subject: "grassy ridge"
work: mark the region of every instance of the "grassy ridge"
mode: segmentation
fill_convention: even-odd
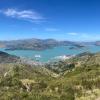
[[[85,53],[86,54],[82,54],[70,59],[63,62],[57,62],[53,64],[49,64],[41,67],[39,66],[32,66],[20,64],[12,63],[14,64],[0,64],[0,88],[0,100],[44,100],[99,100],[100,94],[100,55],[99,53],[95,54]]]

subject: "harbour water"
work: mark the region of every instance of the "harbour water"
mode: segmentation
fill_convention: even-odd
[[[96,52],[100,52],[100,46],[90,46],[78,49],[70,49],[70,47],[68,46],[58,46],[60,47],[56,47],[52,49],[42,50],[42,51],[28,50],[16,50],[12,51],[10,50],[0,49],[0,50],[8,53],[14,55],[30,59],[35,60],[42,62],[46,62],[54,60],[55,57],[66,55],[74,55],[84,52],[90,52],[95,53]]]

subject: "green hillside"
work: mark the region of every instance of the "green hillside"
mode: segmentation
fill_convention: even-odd
[[[12,63],[6,63],[0,64],[0,100],[100,100],[100,53],[93,54],[89,53],[83,53],[65,61],[62,61],[44,65],[44,66],[32,66],[24,64]]]

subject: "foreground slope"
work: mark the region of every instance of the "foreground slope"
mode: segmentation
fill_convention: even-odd
[[[0,99],[3,100],[13,100],[11,99],[18,100],[99,100],[100,96],[100,53],[93,54],[89,53],[82,53],[84,54],[77,55],[77,56],[67,60],[44,65],[40,66],[36,66],[24,64],[12,63],[0,64],[0,74]]]

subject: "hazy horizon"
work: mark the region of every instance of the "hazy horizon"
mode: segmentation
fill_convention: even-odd
[[[62,39],[62,40],[51,38],[20,38],[18,39],[5,40],[0,40],[1,42],[6,41],[12,41],[25,40],[35,39],[46,40],[52,39],[58,41],[63,41],[76,42],[93,42],[100,41],[100,40],[95,40],[91,41],[87,40],[88,41],[84,40],[85,41],[79,40],[81,41],[73,40],[68,40]]]

